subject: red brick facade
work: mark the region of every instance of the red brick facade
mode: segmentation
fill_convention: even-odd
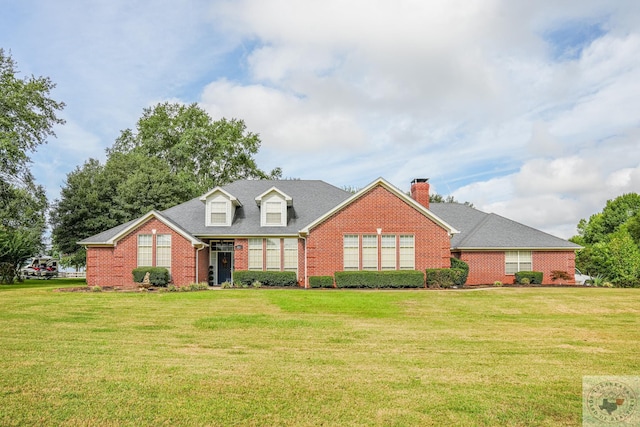
[[[367,193],[311,230],[307,238],[307,271],[309,276],[330,275],[337,271],[343,271],[343,235],[348,234],[377,234],[378,228],[383,234],[406,234],[415,236],[415,269],[423,271],[427,268],[444,268],[450,266],[450,243],[448,232],[416,209],[382,186],[375,186]]]
[[[454,255],[469,264],[469,275],[467,281],[467,285],[474,285],[493,284],[496,280],[506,284],[510,284],[514,283],[515,276],[506,274],[505,251],[474,251],[472,252],[461,252]],[[572,251],[532,251],[532,270],[543,272],[543,284],[575,284],[573,277],[575,266],[575,253]],[[553,270],[557,270],[567,272],[572,279],[567,281],[556,280],[552,282],[551,275]]]
[[[196,249],[190,241],[160,221],[155,218],[152,218],[118,241],[114,247],[87,247],[87,284],[91,286],[110,286],[131,287],[136,286],[133,280],[132,270],[137,267],[137,253],[138,235],[144,234],[153,235],[153,265],[155,265],[155,234],[171,234],[171,273],[174,284],[179,285],[185,285],[196,281],[195,272]],[[208,262],[208,252],[206,248],[200,252],[198,259],[199,263],[199,281],[206,281]]]

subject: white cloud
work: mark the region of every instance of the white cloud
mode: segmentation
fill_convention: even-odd
[[[134,126],[143,108],[161,100],[198,101],[214,117],[244,118],[249,130],[260,134],[263,144],[258,158],[261,168],[283,167],[285,176],[325,180],[338,185],[362,186],[382,175],[404,190],[414,177],[430,177],[433,188],[479,207],[569,237],[578,220],[602,209],[605,201],[624,192],[640,191],[640,98],[640,3],[633,1],[575,0],[518,2],[504,0],[368,1],[221,0],[213,2],[193,0],[179,3],[98,2],[84,7],[69,1],[29,3],[23,9],[29,18],[20,26],[5,26],[8,37],[21,43],[17,59],[24,70],[50,76],[59,85],[55,93],[68,104],[69,127],[49,146],[76,156],[46,164],[52,182],[90,156],[101,155],[123,128]],[[570,28],[598,28],[595,38],[577,40],[574,47],[552,36]],[[565,48],[580,54],[576,57],[556,55]]]

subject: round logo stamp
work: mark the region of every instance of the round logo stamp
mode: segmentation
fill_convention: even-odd
[[[602,422],[609,423],[618,423],[626,421],[634,414],[637,409],[637,396],[634,390],[626,384],[620,381],[614,380],[600,382],[592,386],[587,395],[587,400],[586,404],[591,415]]]

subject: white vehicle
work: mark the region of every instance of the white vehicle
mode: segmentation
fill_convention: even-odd
[[[48,256],[37,256],[30,259],[26,267],[21,270],[21,274],[23,278],[41,278],[48,279],[58,276],[58,260]]]
[[[593,283],[593,277],[582,273],[578,268],[575,268],[575,280],[576,284],[591,286]]]

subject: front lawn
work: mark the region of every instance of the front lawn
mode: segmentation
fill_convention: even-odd
[[[80,280],[61,279],[0,286],[0,425],[169,425],[173,426],[210,425],[378,425],[382,426],[505,425],[581,425],[581,378],[586,375],[639,375],[640,367],[640,291],[632,289],[560,288],[509,288],[472,291],[407,291],[285,290],[249,289],[181,293],[55,292],[54,287],[79,286]]]

